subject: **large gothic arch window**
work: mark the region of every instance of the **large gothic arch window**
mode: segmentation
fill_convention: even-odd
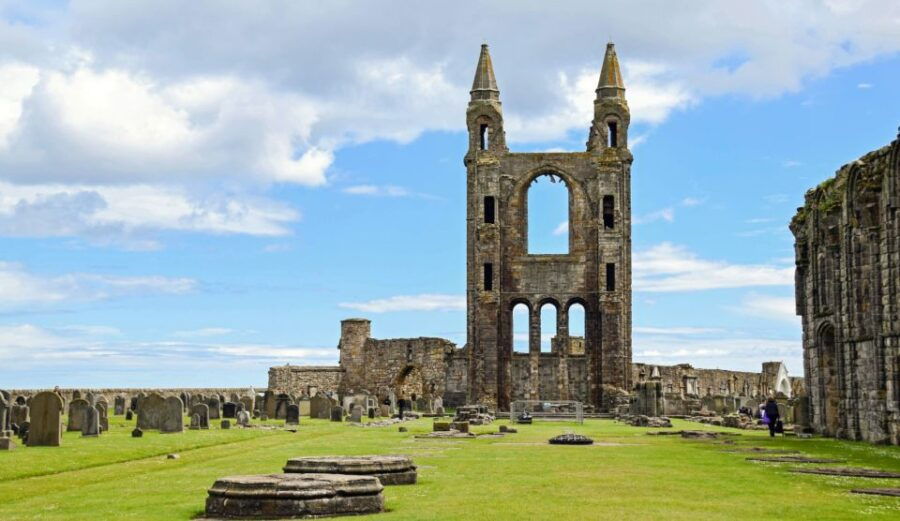
[[[514,353],[528,353],[529,349],[529,326],[530,314],[528,306],[524,303],[519,303],[515,304],[511,312],[512,346]]]
[[[527,192],[527,229],[527,254],[569,254],[569,237],[571,226],[570,205],[571,197],[570,188],[562,178],[552,173],[538,175],[532,180]]]
[[[831,435],[835,435],[839,425],[839,405],[840,401],[839,390],[839,375],[838,352],[835,337],[834,326],[827,324],[819,329],[817,351],[819,359],[819,380],[822,408],[821,412],[827,433]]]

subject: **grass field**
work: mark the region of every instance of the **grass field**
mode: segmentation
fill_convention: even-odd
[[[849,494],[850,487],[900,486],[899,480],[830,477],[789,473],[792,464],[746,462],[747,454],[724,451],[750,446],[797,449],[808,455],[846,459],[848,465],[900,471],[900,448],[822,439],[768,438],[767,433],[734,430],[736,445],[724,445],[720,440],[693,441],[674,436],[646,436],[647,429],[625,426],[609,420],[586,420],[584,425],[561,422],[537,422],[505,437],[464,440],[414,439],[413,435],[431,431],[431,419],[406,423],[409,433],[399,433],[397,427],[365,428],[304,418],[298,433],[262,429],[193,431],[163,435],[150,431],[137,440],[129,436],[134,423],[111,417],[111,431],[98,438],[82,438],[76,433],[66,433],[62,447],[23,448],[0,453],[0,520],[188,520],[202,514],[207,489],[216,478],[228,475],[278,472],[288,458],[302,455],[411,454],[419,468],[419,485],[385,488],[387,512],[372,518],[385,520],[466,519],[642,520],[843,519],[900,520],[900,499]],[[545,440],[568,430],[594,437],[596,445],[587,447],[549,446]],[[727,430],[674,420],[675,428]],[[473,429],[477,432],[495,432],[503,421]],[[179,459],[165,459],[172,451],[181,455]]]

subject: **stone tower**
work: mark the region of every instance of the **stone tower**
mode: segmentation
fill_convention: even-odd
[[[341,320],[341,336],[338,348],[340,352],[340,366],[345,371],[341,382],[340,389],[341,393],[357,392],[366,388],[367,379],[365,353],[365,343],[371,335],[371,323],[369,319],[355,318]]]
[[[589,403],[602,410],[609,409],[618,389],[630,389],[631,355],[631,203],[630,172],[632,160],[627,138],[630,116],[615,48],[610,42],[606,50],[594,103],[594,114],[585,152],[513,153],[506,146],[500,95],[487,45],[482,45],[467,111],[469,146],[464,160],[467,170],[467,304],[468,400],[506,410],[514,399],[572,399]],[[528,254],[527,195],[531,183],[544,174],[564,181],[569,193],[569,248],[566,254]],[[549,303],[557,308],[557,345],[564,346],[551,353],[541,353],[540,307]],[[529,308],[529,353],[513,353],[512,308],[521,302]],[[576,302],[585,308],[584,354],[571,352],[568,336],[568,312]]]

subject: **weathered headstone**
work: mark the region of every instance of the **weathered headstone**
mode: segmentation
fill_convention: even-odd
[[[227,402],[223,404],[222,411],[222,418],[235,418],[235,413],[236,415],[238,405],[234,402]]]
[[[62,427],[61,420],[63,408],[62,398],[55,392],[40,392],[32,398],[30,415],[31,419],[26,446],[60,446],[62,437]]]
[[[252,414],[254,407],[254,401],[253,397],[249,396],[244,396],[240,398],[241,405],[242,403],[245,410]]]
[[[390,417],[391,414],[390,409],[390,405],[383,404],[379,406],[379,416],[384,417]]]
[[[11,418],[12,414],[12,402],[10,394],[5,391],[0,391],[0,438],[10,438],[11,424],[13,423]]]
[[[20,425],[29,421],[30,421],[29,412],[29,407],[25,405],[14,404],[11,409],[11,416],[9,421],[10,425],[14,423]]]
[[[68,412],[67,431],[82,431],[86,410],[93,407],[90,406],[87,400],[81,399],[73,399],[69,405]]]
[[[133,418],[133,413],[131,409],[128,409],[126,412],[125,418],[127,421],[131,421]]]
[[[231,428],[231,424],[230,420],[226,419],[222,420],[220,425],[221,429],[226,430],[227,430]]]
[[[136,426],[142,430],[159,430],[167,411],[166,403],[166,399],[157,393],[152,393],[140,400],[139,407],[137,412],[138,416]]]
[[[310,400],[307,398],[300,398],[297,402],[298,407],[300,416],[310,417]]]
[[[358,404],[352,405],[352,407],[349,419],[350,422],[359,423],[362,421],[362,407]]]
[[[251,417],[249,411],[239,411],[236,416],[237,424],[243,427],[246,427],[250,425],[250,421]]]
[[[143,432],[140,428],[136,428],[132,431],[131,436],[134,438],[138,438],[143,436]]]
[[[376,415],[376,409],[373,407],[369,407],[368,410],[368,414],[367,414],[369,419],[374,419]]]
[[[331,410],[330,420],[334,422],[341,422],[343,419],[343,408],[339,406],[334,405]]]
[[[318,419],[329,419],[331,414],[332,407],[336,405],[335,401],[324,395],[324,393],[320,393],[310,399],[310,417]]]
[[[163,433],[178,433],[183,432],[184,427],[183,416],[183,403],[179,397],[171,396],[165,399],[164,411],[160,419],[159,430]]]
[[[287,408],[291,401],[289,395],[283,393],[276,396],[275,419],[286,419],[287,413]]]
[[[114,400],[114,415],[120,416],[125,414],[125,410],[126,406],[125,399],[123,396],[116,396]]]
[[[298,425],[300,417],[299,406],[292,404],[287,406],[285,422],[288,425]]]
[[[196,414],[192,414],[191,419],[189,430],[198,430],[200,429],[201,419],[200,414],[194,413]]]
[[[274,418],[276,414],[276,408],[275,393],[272,391],[266,391],[264,394],[263,404],[263,408],[260,412],[261,416],[263,414],[270,418]]]
[[[214,397],[209,399],[207,403],[208,407],[209,415],[209,419],[219,419],[222,417],[221,412],[221,403],[217,397]]]
[[[11,437],[2,437],[0,440],[0,451],[9,451],[15,449],[16,445],[14,441]]]
[[[99,412],[95,406],[90,406],[84,410],[83,415],[84,417],[82,423],[82,437],[96,437],[100,435],[100,422],[99,420],[100,416]]]
[[[199,416],[199,428],[204,429],[209,429],[209,409],[208,405],[200,403],[202,404],[196,404],[192,409],[192,415],[196,415]]]
[[[98,401],[94,408],[97,410],[99,421],[99,425],[101,432],[105,432],[109,431],[108,408],[107,402],[103,401]]]

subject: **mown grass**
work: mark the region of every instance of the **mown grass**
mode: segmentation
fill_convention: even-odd
[[[422,440],[412,436],[430,431],[430,419],[407,423],[410,433],[399,433],[396,427],[364,428],[304,418],[298,433],[275,430],[220,430],[196,431],[165,435],[149,432],[141,439],[130,438],[131,425],[119,417],[111,419],[111,430],[98,439],[82,439],[75,433],[66,433],[63,448],[22,448],[0,455],[0,520],[189,520],[202,513],[206,491],[216,478],[228,475],[278,472],[289,457],[322,454],[404,453],[412,455],[419,466],[419,485],[385,489],[387,512],[373,517],[386,520],[465,519],[611,519],[726,520],[755,519],[900,519],[900,499],[849,494],[851,487],[900,486],[895,480],[829,477],[789,473],[794,465],[748,462],[748,454],[724,452],[729,449],[754,446],[799,450],[808,455],[846,459],[846,464],[900,472],[900,448],[822,439],[768,438],[767,433],[736,431],[735,446],[716,441],[689,441],[676,436],[646,436],[647,429],[625,426],[609,420],[587,420],[584,425],[561,422],[538,422],[506,437],[465,440]],[[568,430],[592,436],[598,444],[588,447],[563,447],[546,445],[547,438]],[[675,421],[676,428],[728,430]],[[494,433],[503,421],[474,430]],[[166,453],[179,452],[180,459],[166,460]]]

